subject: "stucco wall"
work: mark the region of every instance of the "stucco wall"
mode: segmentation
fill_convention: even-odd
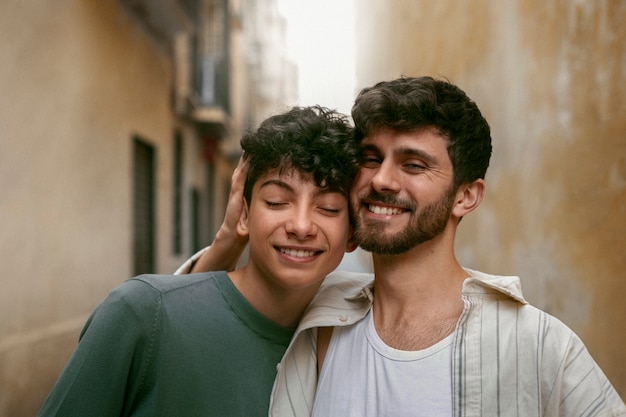
[[[622,396],[626,397],[625,333],[626,309],[622,300],[626,292],[626,57],[626,2],[618,0],[576,1],[510,0],[476,0],[471,2],[410,0],[360,0],[356,2],[357,80],[359,88],[404,74],[442,76],[461,86],[478,104],[491,124],[494,152],[487,178],[487,196],[480,209],[463,220],[457,245],[460,259],[464,265],[494,273],[520,275],[528,300],[561,319],[581,336],[588,348]]]
[[[131,236],[132,134],[138,134],[153,144],[157,152],[157,221],[159,233],[170,235],[172,120],[169,101],[172,72],[167,56],[132,22],[115,1],[9,1],[0,3],[0,161],[0,264],[2,268],[0,306],[0,416],[35,415],[40,404],[77,341],[78,333],[87,315],[110,289],[131,275]],[[157,250],[158,270],[171,271],[169,238],[159,240]]]

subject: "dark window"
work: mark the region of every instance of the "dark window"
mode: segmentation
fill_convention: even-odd
[[[216,191],[216,181],[215,164],[211,162],[206,165],[207,185],[207,193],[209,200],[207,206],[207,215],[208,219],[207,224],[207,228],[206,245],[210,244],[214,237],[215,231],[215,221],[216,205],[215,201]]]
[[[200,231],[201,223],[200,217],[201,207],[200,195],[199,191],[195,187],[191,191],[191,240],[192,252],[195,253],[202,248],[201,243]]]
[[[155,272],[155,152],[154,147],[135,135],[133,139],[133,271],[134,275]]]
[[[173,170],[173,225],[172,248],[174,256],[182,254],[182,244],[183,240],[182,231],[182,207],[183,169],[183,139],[180,131],[176,131],[174,135]]]

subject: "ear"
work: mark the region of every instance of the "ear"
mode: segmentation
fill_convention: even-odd
[[[238,235],[243,237],[248,236],[249,232],[248,222],[249,218],[249,209],[247,201],[244,199],[243,207],[238,221],[236,226],[236,230]]]
[[[345,252],[348,253],[353,252],[358,246],[358,245],[355,240],[354,236],[354,232],[352,228],[351,228],[347,243]]]
[[[485,184],[483,179],[478,179],[471,183],[461,185],[457,191],[453,208],[452,213],[456,217],[461,218],[478,207],[484,198]]]

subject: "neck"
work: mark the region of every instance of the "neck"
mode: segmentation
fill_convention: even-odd
[[[459,317],[463,307],[461,293],[463,281],[468,276],[456,259],[454,252],[454,232],[447,230],[434,239],[417,246],[405,253],[397,255],[389,255],[373,254],[375,277],[375,296],[376,316],[385,322],[397,322],[412,317],[428,318],[445,316],[450,317]]]
[[[287,289],[274,285],[260,277],[249,265],[228,274],[231,280],[236,287],[253,307],[266,317],[278,324],[285,327],[296,327],[304,311],[314,296],[318,288],[300,289]]]

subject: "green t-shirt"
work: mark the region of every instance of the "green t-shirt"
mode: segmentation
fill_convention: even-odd
[[[112,291],[93,313],[82,331],[79,344],[40,412],[40,416],[163,416],[173,417],[202,416],[267,416],[271,391],[277,368],[295,329],[285,328],[266,318],[251,306],[231,282],[224,271],[182,276],[144,275],[127,281]]]

